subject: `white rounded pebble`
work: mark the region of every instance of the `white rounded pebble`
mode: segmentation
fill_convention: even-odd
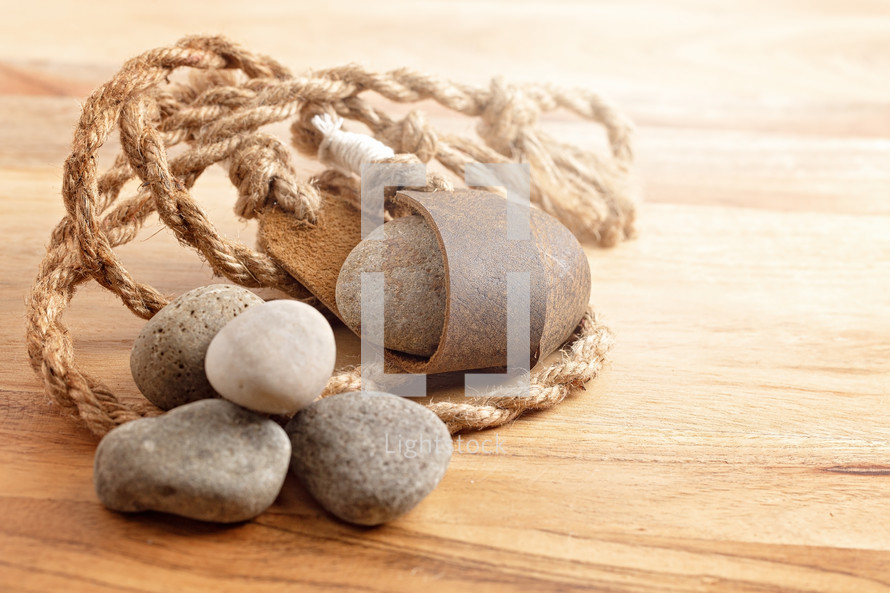
[[[336,346],[332,329],[321,313],[306,303],[289,300],[276,300],[249,308],[226,325],[213,339],[207,351],[205,366],[207,378],[215,390],[223,397],[246,408],[270,414],[290,415],[309,405],[323,390],[335,366]]]

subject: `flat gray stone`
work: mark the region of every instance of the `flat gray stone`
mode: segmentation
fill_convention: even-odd
[[[420,215],[411,215],[390,221],[375,230],[352,250],[341,269],[336,286],[336,302],[345,323],[357,334],[361,335],[361,272],[384,272],[384,301],[385,309],[383,347],[428,358],[436,351],[443,329],[446,303],[445,274],[443,258],[434,232]]]
[[[293,457],[291,468],[318,502],[330,512],[345,521],[363,525],[375,525],[395,519],[413,508],[434,489],[444,475],[452,455],[452,441],[446,425],[430,410],[408,399],[380,392],[354,392],[339,394],[317,401],[294,417],[285,428],[292,442]]]
[[[173,300],[148,321],[134,342],[130,359],[131,372],[138,388],[147,399],[162,409],[167,410],[196,400],[217,397],[205,374],[205,356],[212,339],[226,324],[249,307],[265,302],[245,288],[231,285],[209,285],[192,290]]]
[[[223,397],[247,408],[270,414],[291,415],[309,404],[321,393],[330,377],[336,361],[336,345],[332,329],[322,314],[308,304],[292,300],[275,300],[249,309],[226,325],[213,339],[207,351],[205,365],[206,375],[214,389]]]
[[[283,429],[275,422],[224,400],[211,399],[185,404],[160,417],[136,420],[115,428],[103,438],[97,449],[94,461],[94,487],[101,502],[110,509],[123,512],[159,511],[205,521],[228,523],[248,520],[260,514],[274,502],[286,477],[291,451],[289,439]]]

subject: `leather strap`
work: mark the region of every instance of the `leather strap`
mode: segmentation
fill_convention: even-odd
[[[428,374],[505,366],[507,337],[507,272],[528,272],[530,284],[530,349],[532,365],[560,347],[569,337],[585,312],[590,293],[590,270],[585,254],[573,235],[557,220],[535,208],[531,208],[529,241],[510,240],[507,235],[507,201],[496,194],[477,190],[456,190],[452,192],[400,191],[394,201],[423,216],[435,232],[444,257],[447,285],[445,324],[437,351],[428,359],[387,350],[387,358],[407,372]],[[350,251],[360,240],[361,219],[357,208],[345,202],[331,198],[326,202],[316,225],[309,226],[278,210],[270,209],[262,217],[260,227],[260,245],[327,307],[339,317],[335,299],[336,280],[340,269]]]

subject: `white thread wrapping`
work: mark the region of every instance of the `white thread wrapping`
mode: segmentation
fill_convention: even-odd
[[[391,148],[370,136],[341,130],[343,119],[338,117],[334,118],[327,114],[313,116],[311,122],[324,136],[318,150],[318,158],[320,162],[333,168],[343,174],[361,175],[361,169],[362,165],[391,158],[396,155]]]

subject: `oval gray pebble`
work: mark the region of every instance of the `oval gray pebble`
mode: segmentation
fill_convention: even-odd
[[[375,525],[392,520],[412,509],[435,488],[444,475],[452,454],[452,441],[446,426],[434,413],[419,404],[394,395],[377,392],[353,392],[339,394],[317,401],[294,417],[285,428],[291,439],[293,454],[291,467],[314,498],[331,513],[348,522],[364,525]]]
[[[195,402],[180,407],[160,417],[136,420],[115,428],[104,437],[97,448],[94,464],[94,485],[100,501],[110,509],[123,512],[160,511],[200,520],[226,523],[243,521],[259,515],[274,502],[286,477],[291,451],[289,439],[283,429],[273,421],[224,400],[215,399]]]
[[[352,250],[341,269],[336,286],[336,303],[345,323],[357,334],[361,335],[361,272],[383,272],[385,312],[384,327],[384,347],[419,356],[429,356],[436,352],[444,325],[446,290],[443,258],[434,232],[419,214],[391,220],[375,230]]]
[[[248,290],[238,286],[217,284],[201,287],[188,292],[173,300],[148,321],[134,342],[130,359],[131,372],[138,388],[147,399],[162,409],[167,410],[197,400],[218,397],[205,375],[205,358],[208,347],[214,336],[230,321],[250,306],[263,303],[262,299]]]

